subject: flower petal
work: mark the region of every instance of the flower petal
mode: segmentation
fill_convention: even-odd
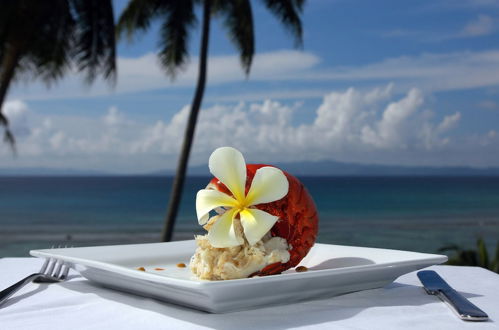
[[[250,188],[246,197],[246,201],[247,205],[254,205],[276,201],[282,199],[288,193],[289,187],[289,183],[285,175],[280,169],[273,167],[262,167],[256,171]]]
[[[234,208],[229,210],[228,210],[213,224],[208,233],[208,239],[211,245],[216,248],[224,248],[229,247],[238,246],[244,243],[243,239],[241,237],[237,237],[235,231],[233,221],[234,217],[238,214],[238,210]]]
[[[277,216],[274,216],[264,211],[257,209],[246,209],[242,211],[241,210],[240,215],[241,223],[243,227],[245,236],[250,245],[253,245],[259,241],[273,226],[277,222],[278,218]]]
[[[204,225],[207,221],[209,212],[214,209],[223,206],[229,207],[233,207],[238,204],[235,199],[228,195],[224,193],[217,190],[209,189],[204,189],[198,191],[196,198],[196,210],[198,221],[200,225]]]
[[[209,166],[210,172],[224,184],[232,193],[237,200],[244,201],[246,176],[246,164],[243,155],[238,150],[231,147],[222,147],[215,150],[211,155],[209,159]]]

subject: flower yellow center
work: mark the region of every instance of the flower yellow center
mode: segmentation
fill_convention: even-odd
[[[243,211],[247,209],[250,206],[246,198],[241,198],[243,199],[236,199],[237,201],[237,203],[235,207],[236,208],[238,213]]]

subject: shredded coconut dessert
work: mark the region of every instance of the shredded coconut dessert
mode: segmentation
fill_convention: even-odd
[[[288,251],[288,246],[285,239],[268,235],[254,245],[244,244],[239,246],[227,248],[215,248],[210,244],[206,235],[195,237],[198,247],[190,263],[191,270],[199,279],[208,280],[224,280],[242,278],[246,278],[264,268],[265,266],[276,263],[285,263],[289,261],[290,255]]]

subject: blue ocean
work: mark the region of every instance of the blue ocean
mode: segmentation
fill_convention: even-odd
[[[478,237],[483,237],[492,250],[499,238],[499,177],[305,177],[301,179],[315,200],[320,216],[319,237],[317,242],[337,244],[389,248],[426,252],[436,252],[439,247],[450,244],[458,244],[464,247],[473,247]],[[172,181],[170,177],[132,176],[122,177],[0,177],[0,257],[13,256],[27,256],[30,249],[47,248],[53,245],[82,246],[152,242],[159,241]],[[174,234],[174,240],[190,239],[196,234],[203,233],[203,229],[197,224],[195,213],[195,193],[207,184],[210,178],[192,177],[187,180]]]

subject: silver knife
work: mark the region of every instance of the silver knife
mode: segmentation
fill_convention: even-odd
[[[448,304],[462,320],[469,321],[488,321],[488,315],[447,284],[447,282],[443,279],[434,271],[427,270],[418,272],[417,275],[424,286],[424,288],[428,294],[435,295]]]

